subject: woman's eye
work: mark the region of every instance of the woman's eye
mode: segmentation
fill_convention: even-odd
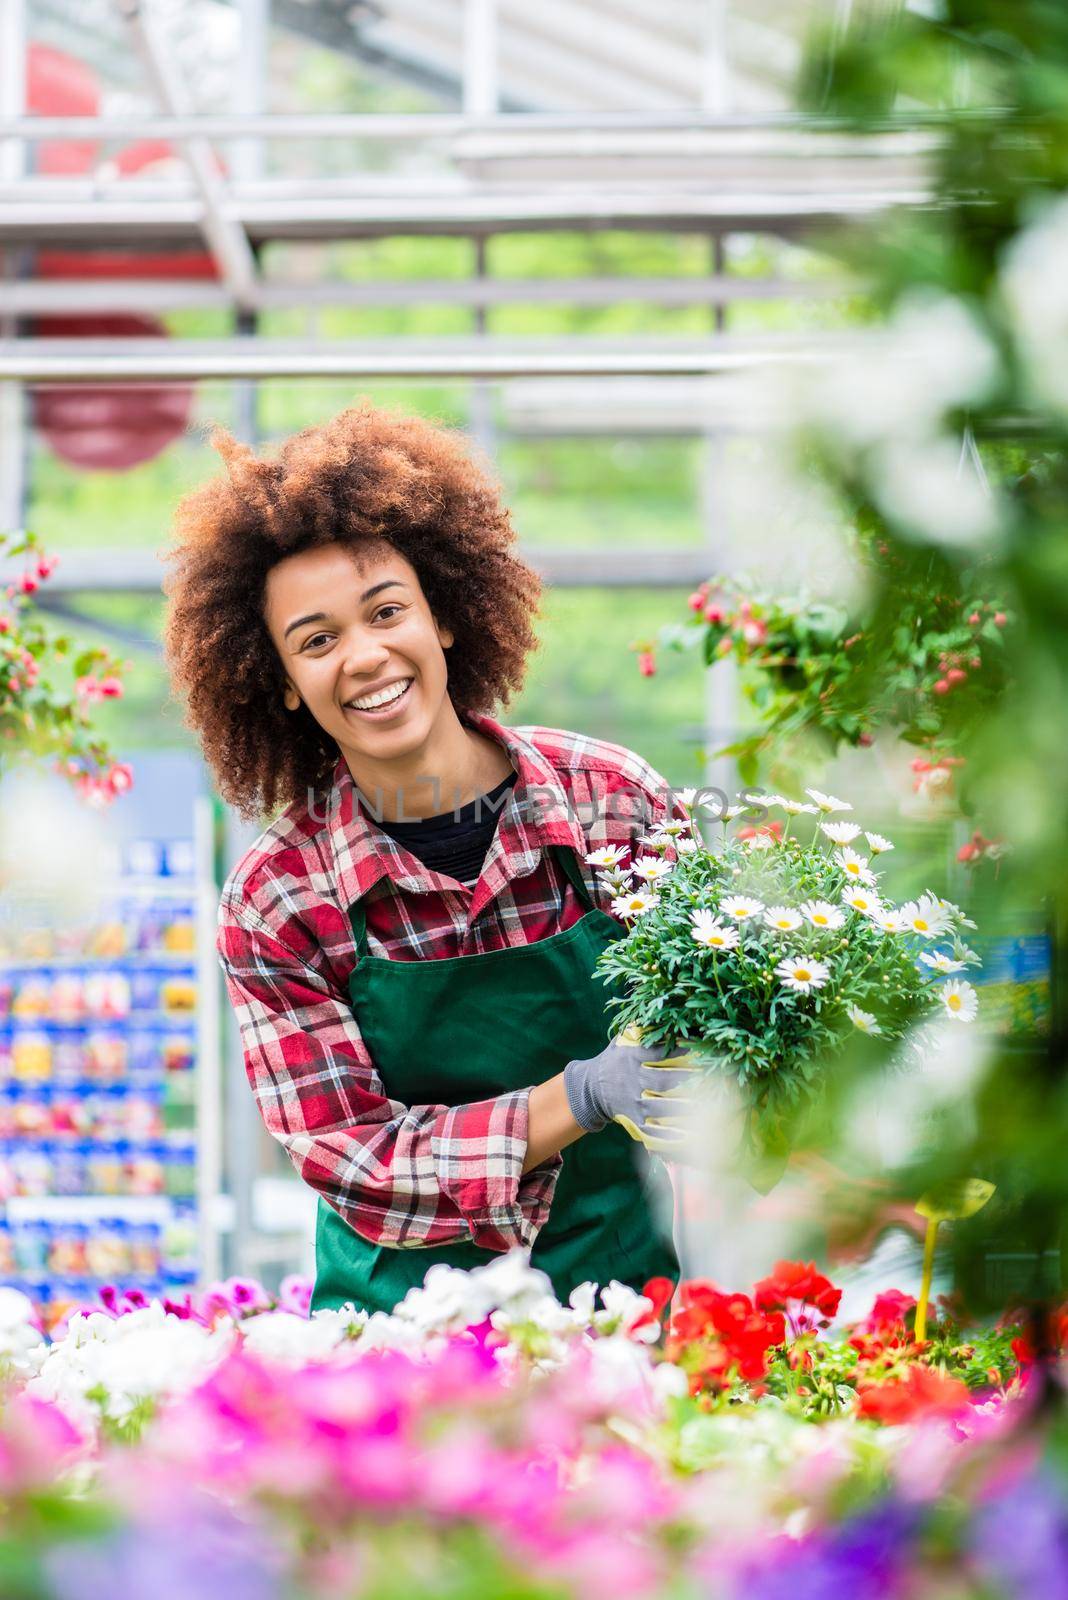
[[[375,620],[381,620],[388,613],[397,613],[403,609],[397,605],[391,605],[381,608],[376,614]]]
[[[306,640],[303,648],[306,649],[315,647],[319,643],[328,639],[330,635],[323,633],[319,633]]]

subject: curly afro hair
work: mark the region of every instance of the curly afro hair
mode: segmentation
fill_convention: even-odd
[[[340,752],[303,706],[293,714],[283,706],[284,671],[264,619],[265,584],[270,568],[291,554],[333,543],[366,549],[380,540],[398,551],[414,567],[434,617],[456,637],[448,655],[448,692],[457,712],[490,712],[521,688],[540,597],[540,580],[514,553],[515,537],[497,485],[471,458],[463,438],[423,420],[359,402],[332,420],[292,435],[274,456],[261,458],[221,429],[211,436],[228,472],[184,497],[177,508],[171,570],[163,586],[168,599],[164,644],[173,686],[187,700],[186,722],[196,733],[223,796],[246,818],[261,818],[329,783]]]

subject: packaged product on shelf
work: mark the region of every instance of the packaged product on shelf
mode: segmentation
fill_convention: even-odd
[[[30,973],[25,975],[16,985],[11,1007],[11,1016],[22,1019],[39,1019],[49,1016],[51,1001],[51,984],[47,977],[38,973]]]
[[[58,1030],[50,1036],[52,1078],[56,1084],[66,1087],[76,1084],[86,1076],[85,1055],[85,1038],[82,1028]]]
[[[47,1256],[47,1267],[50,1272],[65,1277],[84,1277],[87,1270],[87,1242],[89,1231],[87,1224],[64,1220],[50,1223]]]
[[[46,1270],[49,1246],[49,1228],[47,1223],[37,1220],[25,1219],[17,1222],[12,1229],[15,1261],[17,1272],[29,1275],[40,1274]]]
[[[186,1072],[192,1068],[194,1061],[194,1039],[191,1033],[175,1033],[164,1034],[161,1043],[161,1052],[163,1068],[168,1074]]]
[[[165,1148],[161,1143],[128,1144],[125,1161],[125,1171],[126,1193],[133,1195],[159,1195],[164,1193],[166,1177]]]
[[[84,1048],[84,1065],[86,1077],[102,1083],[121,1082],[126,1074],[129,1055],[128,1041],[122,1034],[112,1031],[95,1030],[86,1036]]]
[[[192,955],[195,949],[195,924],[192,914],[176,912],[163,930],[162,949],[168,953]]]
[[[101,922],[89,930],[84,945],[85,953],[93,957],[112,959],[126,954],[129,944],[128,930],[124,922],[116,918]]]
[[[12,1042],[12,1075],[17,1081],[40,1082],[48,1080],[52,1074],[52,1052],[51,1041],[46,1033],[34,1031],[20,1031],[14,1035]]]
[[[131,1223],[129,1230],[129,1240],[132,1272],[139,1277],[157,1277],[162,1269],[162,1229],[160,1223]]]
[[[131,1139],[156,1139],[163,1133],[163,1113],[164,1085],[158,1084],[130,1091],[124,1098],[123,1113],[123,1123],[126,1132]]]
[[[11,1141],[9,1162],[13,1181],[13,1194],[37,1198],[54,1193],[54,1150],[50,1141],[42,1141],[31,1144],[16,1139]]]
[[[89,1188],[88,1164],[91,1145],[86,1140],[57,1140],[54,1147],[52,1184],[54,1194],[61,1196],[73,1196],[85,1194]]]
[[[180,1135],[167,1141],[163,1148],[165,1163],[165,1188],[167,1194],[177,1199],[192,1198],[196,1192],[196,1155],[194,1143],[186,1136]]]
[[[185,1013],[195,1011],[196,1001],[196,985],[193,978],[175,976],[164,979],[160,986],[159,995],[160,1009],[167,1013]]]
[[[125,974],[118,972],[96,972],[86,975],[84,987],[86,1012],[89,1016],[99,1019],[124,1018],[129,1014],[131,1007],[130,984]]]
[[[132,1256],[130,1244],[130,1226],[124,1219],[101,1217],[90,1228],[86,1249],[87,1271],[91,1277],[104,1282],[121,1281],[132,1271]]]
[[[80,972],[60,973],[53,978],[50,990],[48,1015],[57,1022],[79,1022],[85,1014],[86,1008],[84,975]]]
[[[126,1153],[119,1142],[105,1144],[93,1144],[89,1146],[87,1156],[86,1188],[89,1193],[96,1195],[116,1196],[125,1193],[125,1161]]]
[[[175,1206],[164,1233],[163,1244],[165,1267],[168,1274],[195,1272],[197,1261],[197,1250],[198,1242],[195,1210],[190,1204],[178,1202]]]
[[[33,1089],[21,1088],[14,1099],[12,1132],[14,1137],[39,1137],[50,1132],[52,1119],[50,1090],[44,1086]]]

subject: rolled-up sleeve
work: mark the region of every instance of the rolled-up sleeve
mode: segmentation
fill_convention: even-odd
[[[425,1247],[469,1240],[492,1253],[532,1244],[547,1219],[561,1163],[559,1155],[523,1174],[528,1124],[528,1088],[459,1106],[401,1104],[388,1096],[345,995],[293,943],[292,927],[272,928],[250,904],[233,901],[223,892],[216,949],[240,1030],[246,1072],[266,1129],[287,1151],[298,1173],[363,1239],[389,1247]]]

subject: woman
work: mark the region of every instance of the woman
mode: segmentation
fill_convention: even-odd
[[[222,795],[248,818],[280,811],[230,875],[222,895],[217,946],[242,1035],[247,1073],[264,1122],[319,1197],[314,1305],[391,1310],[437,1261],[470,1268],[513,1246],[528,1246],[563,1300],[579,1282],[677,1277],[677,1263],[642,1146],[683,1136],[658,1097],[684,1088],[685,1071],[662,1063],[665,1051],[612,1042],[608,990],[592,972],[599,952],[621,932],[586,857],[612,844],[641,851],[643,835],[671,813],[666,783],[634,752],[584,736],[547,728],[505,728],[489,712],[522,684],[540,585],[517,556],[506,510],[456,437],[429,424],[362,405],[288,440],[276,457],[262,460],[224,434],[216,438],[228,475],[193,492],[179,506],[166,635],[169,664]]]

